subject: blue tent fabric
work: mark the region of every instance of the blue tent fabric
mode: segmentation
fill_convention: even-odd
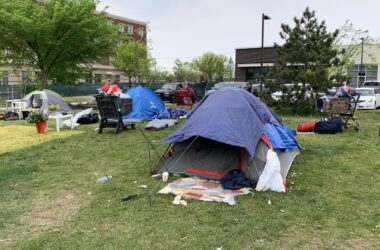
[[[275,149],[280,150],[284,152],[289,152],[294,150],[297,149],[301,150],[300,146],[297,142],[291,130],[285,126],[276,126],[270,123],[269,123],[267,124],[266,125],[266,129],[264,133],[270,142],[274,150]]]
[[[138,86],[127,91],[127,94],[133,98],[133,111],[127,115],[123,116],[123,120],[136,119],[141,120],[145,119],[152,120],[154,116],[158,114],[161,111],[165,109],[165,105],[158,95],[148,88]]]
[[[188,115],[188,119],[186,123],[166,138],[162,143],[170,143],[179,142],[195,136],[203,137],[223,143],[245,148],[253,157],[256,146],[262,136],[266,130],[266,124],[270,123],[278,127],[285,127],[281,120],[261,101],[258,98],[244,90],[235,88],[225,88],[214,92],[203,98],[200,102]]]

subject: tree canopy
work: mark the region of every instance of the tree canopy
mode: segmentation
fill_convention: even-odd
[[[150,73],[150,68],[154,60],[149,55],[147,46],[137,41],[131,41],[116,50],[116,57],[114,61],[113,60],[113,65],[119,70],[123,72],[129,78],[129,82],[141,82],[149,77]]]
[[[176,79],[181,82],[188,81],[194,82],[197,81],[197,80],[199,73],[196,71],[194,69],[191,64],[192,63],[186,62],[184,62],[178,58],[175,61],[175,65],[173,68],[173,73]]]
[[[116,43],[117,28],[107,19],[104,12],[94,14],[99,0],[48,0],[44,1],[28,0],[2,0],[0,4],[0,47],[9,49],[8,62],[14,65],[27,65],[40,70],[40,80],[46,88],[49,80],[62,84],[68,84],[73,83],[91,70],[89,66],[91,62],[100,60],[109,54]]]
[[[326,91],[331,84],[331,80],[329,76],[329,71],[330,67],[339,63],[338,54],[338,50],[334,46],[334,42],[338,34],[338,29],[331,33],[327,31],[325,21],[319,22],[315,15],[315,11],[312,11],[307,7],[300,18],[294,17],[294,27],[287,24],[282,24],[281,29],[280,36],[284,41],[283,45],[274,44],[278,52],[284,58],[279,60],[272,69],[269,69],[267,77],[273,82],[269,84],[272,90],[280,89],[283,83],[293,83],[293,88],[287,90],[282,87],[283,95],[282,104],[292,108],[296,112],[301,108],[306,108],[310,112],[312,105],[312,101],[313,93],[317,93],[320,91]],[[306,94],[307,90],[312,90],[311,94]]]
[[[358,57],[361,53],[362,47],[362,41],[365,48],[378,47],[379,41],[375,39],[370,37],[368,30],[364,30],[355,28],[353,24],[347,20],[339,29],[339,33],[334,42],[334,47],[339,48],[343,48],[341,53],[339,57],[340,61],[338,65],[333,65],[330,69],[330,77],[339,82],[343,82],[348,81],[350,76],[348,74],[347,69],[351,68],[355,63],[354,57]],[[375,63],[377,58],[370,51],[364,50],[363,53]]]
[[[200,57],[193,60],[192,63],[193,67],[200,72],[202,72],[205,76],[207,81],[212,82],[219,81],[223,81],[224,77],[228,75],[229,69],[228,63],[228,59],[227,57],[223,55],[219,55],[209,52],[207,52]]]

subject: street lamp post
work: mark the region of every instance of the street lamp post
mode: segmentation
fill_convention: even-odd
[[[359,86],[359,80],[361,85],[362,83],[362,79],[364,75],[362,69],[363,71],[363,59],[364,43],[364,38],[362,37],[361,39],[362,43],[361,58],[360,69],[359,74],[359,78],[357,84],[357,89]]]
[[[228,65],[229,65],[230,75],[230,81],[232,81],[232,69],[234,65],[234,61],[233,63],[232,57],[230,57]]]
[[[270,20],[270,17],[262,13],[262,36],[261,51],[260,66],[261,64],[260,71],[260,98],[262,95],[262,86],[263,64],[263,60],[264,42],[264,21],[266,20]]]

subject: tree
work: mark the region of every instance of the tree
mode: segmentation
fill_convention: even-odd
[[[113,65],[119,70],[125,73],[129,80],[130,84],[134,78],[134,82],[146,80],[150,74],[150,68],[153,63],[153,59],[149,55],[147,46],[137,41],[131,41],[116,50],[116,57],[114,61],[113,60]]]
[[[213,53],[209,52],[207,52],[200,57],[193,60],[192,65],[195,69],[203,73],[208,81],[210,82],[219,81],[223,81],[225,75],[229,73],[228,59],[226,56],[222,55],[217,55]]]
[[[46,88],[49,80],[63,84],[70,84],[89,72],[91,62],[100,60],[109,54],[116,43],[117,28],[106,19],[105,12],[94,14],[98,0],[49,0],[43,1],[27,0],[0,1],[0,47],[9,49],[8,60],[12,65],[21,64],[39,69],[40,80]]]
[[[329,77],[329,69],[332,65],[336,65],[339,61],[337,57],[339,51],[333,46],[338,33],[338,29],[331,33],[326,31],[326,25],[324,21],[319,22],[315,15],[315,11],[310,11],[307,6],[301,18],[294,17],[294,27],[284,24],[281,25],[282,30],[279,35],[284,41],[282,47],[275,43],[275,47],[280,55],[284,56],[284,59],[278,61],[273,69],[269,71],[269,78],[275,79],[277,87],[282,83],[295,83],[293,88],[283,95],[285,99],[283,104],[290,105],[295,113],[296,111],[307,106],[310,111],[311,100],[306,100],[313,97],[313,93],[326,90],[331,85],[331,81]],[[309,97],[306,93],[308,87],[314,91]],[[297,83],[302,83],[301,86]]]
[[[182,62],[178,57],[175,61],[175,65],[173,68],[173,72],[176,79],[181,82],[188,81],[192,81],[192,82],[196,81],[198,76],[198,72],[194,71],[189,62]]]
[[[378,48],[378,40],[371,38],[369,34],[368,30],[356,29],[351,22],[347,21],[338,29],[339,33],[334,42],[334,47],[338,49],[343,47],[340,57],[340,63],[330,68],[330,77],[338,82],[344,82],[349,80],[349,77],[347,69],[351,68],[355,63],[354,58],[361,56],[362,42],[362,38],[365,47],[369,48],[377,46]],[[375,63],[376,61],[376,56],[368,51],[364,50],[363,53]]]

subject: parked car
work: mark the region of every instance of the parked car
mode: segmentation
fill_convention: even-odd
[[[166,100],[171,102],[174,103],[175,101],[175,90],[181,87],[182,89],[183,85],[183,84],[179,82],[175,82],[177,83],[165,83],[161,88],[156,90],[155,93],[164,101]]]
[[[271,94],[272,99],[277,101],[281,99],[283,95],[283,92],[281,91],[276,91]],[[311,92],[309,84],[306,84],[305,87],[305,98],[310,98],[312,92]],[[294,84],[290,83],[287,83],[283,85],[289,91],[294,88]],[[299,83],[298,86],[300,88],[302,88],[302,83]],[[292,93],[295,94],[295,90],[293,90]]]
[[[358,109],[371,109],[375,110],[376,108],[380,107],[380,93],[379,89],[369,88],[357,88],[356,91],[356,93],[360,95],[360,98],[358,102]]]
[[[206,95],[207,95],[217,90],[228,87],[244,89],[248,88],[248,83],[242,82],[219,82],[221,83],[216,83],[212,88],[211,90],[206,91]]]
[[[364,88],[375,88],[380,89],[380,82],[378,81],[365,81],[362,86]]]

